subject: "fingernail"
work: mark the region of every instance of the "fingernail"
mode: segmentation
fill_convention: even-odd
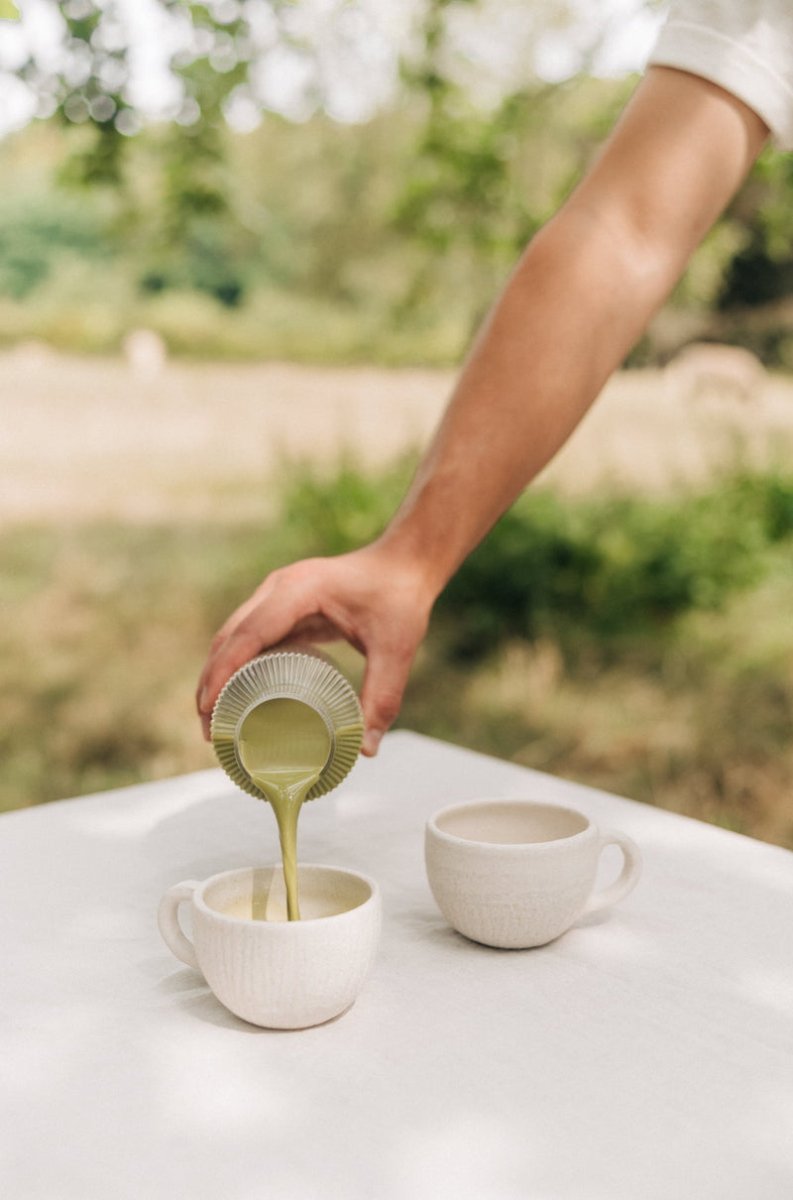
[[[208,705],[209,693],[208,689],[205,685],[201,691],[199,697],[199,709],[204,712],[208,711]]]
[[[372,756],[376,754],[383,736],[382,731],[371,729],[366,732],[363,743],[363,749],[365,753]]]

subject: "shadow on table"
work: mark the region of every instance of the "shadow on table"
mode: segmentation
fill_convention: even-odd
[[[426,944],[439,948],[465,950],[497,954],[515,954],[515,950],[507,950],[477,942],[456,931],[434,908],[429,901],[426,907],[416,907],[402,911],[397,917],[403,929],[409,929],[412,935]],[[614,917],[608,910],[580,917],[571,927],[571,930],[600,926]],[[552,945],[566,936],[562,934],[547,945]],[[542,946],[528,948],[534,950],[542,950]]]
[[[301,1030],[272,1029],[256,1026],[236,1016],[224,1007],[198,973],[189,968],[180,969],[161,979],[154,986],[158,992],[173,998],[175,1005],[187,1015],[212,1025],[254,1035],[287,1035]],[[344,1016],[347,1009],[323,1024],[332,1025]]]
[[[254,1033],[264,1032],[237,1017],[222,1006],[203,979],[197,972],[189,968],[183,968],[161,978],[152,985],[158,993],[171,998],[175,1005],[187,1015],[219,1027]]]

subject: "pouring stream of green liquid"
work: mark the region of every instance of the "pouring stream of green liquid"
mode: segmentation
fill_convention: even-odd
[[[257,705],[243,720],[238,740],[240,758],[251,779],[267,798],[275,814],[279,833],[287,898],[287,913],[289,921],[300,920],[297,869],[297,822],[302,804],[327,763],[331,750],[331,737],[323,719],[311,706],[293,699],[275,698]]]

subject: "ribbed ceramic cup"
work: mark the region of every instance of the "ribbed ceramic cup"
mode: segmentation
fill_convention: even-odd
[[[430,887],[441,912],[456,930],[477,942],[500,948],[530,948],[548,943],[569,929],[581,916],[607,908],[624,898],[639,881],[642,855],[633,840],[618,831],[599,830],[587,816],[572,808],[523,800],[489,800],[464,803],[447,808],[432,817],[425,828],[425,860]],[[612,844],[620,847],[625,862],[618,880],[602,890],[594,892],[598,861],[603,848]]]
[[[241,756],[239,740],[245,720],[253,710],[275,700],[289,699],[308,706],[320,717],[326,728],[329,741],[328,757],[315,784],[308,791],[306,799],[311,800],[327,793],[342,781],[355,763],[362,743],[364,724],[359,700],[351,684],[334,663],[316,648],[295,643],[286,643],[248,662],[232,675],[218,696],[211,719],[211,739],[220,764],[234,782],[243,790],[259,798],[268,799],[251,777]]]
[[[178,959],[201,972],[218,1000],[234,1014],[253,1024],[276,1029],[298,1029],[320,1024],[342,1013],[353,1004],[374,961],[381,925],[381,900],[378,885],[368,877],[340,868],[308,864],[298,866],[302,920],[287,921],[281,867],[245,868],[216,875],[203,882],[188,880],[170,887],[162,898],[158,914],[159,928],[167,945]],[[179,906],[188,903],[192,920],[192,941],[186,936],[179,923]],[[267,919],[253,919],[254,905],[259,916]]]

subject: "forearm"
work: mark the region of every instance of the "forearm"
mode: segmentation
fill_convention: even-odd
[[[432,593],[437,593],[498,517],[563,444],[678,279],[690,255],[744,177],[765,136],[762,124],[739,103],[693,77],[662,70],[647,78],[599,161],[575,194],[529,246],[473,348],[440,427],[405,500],[381,541],[394,554],[418,564]],[[668,111],[676,100],[682,112]]]
[[[589,215],[564,210],[533,240],[474,345],[439,429],[404,502],[386,534],[387,543],[428,564],[434,591],[439,591],[457,567],[529,481],[535,477],[565,441],[641,331],[658,302],[659,281],[635,277],[636,265],[625,263],[610,231],[595,228]]]

